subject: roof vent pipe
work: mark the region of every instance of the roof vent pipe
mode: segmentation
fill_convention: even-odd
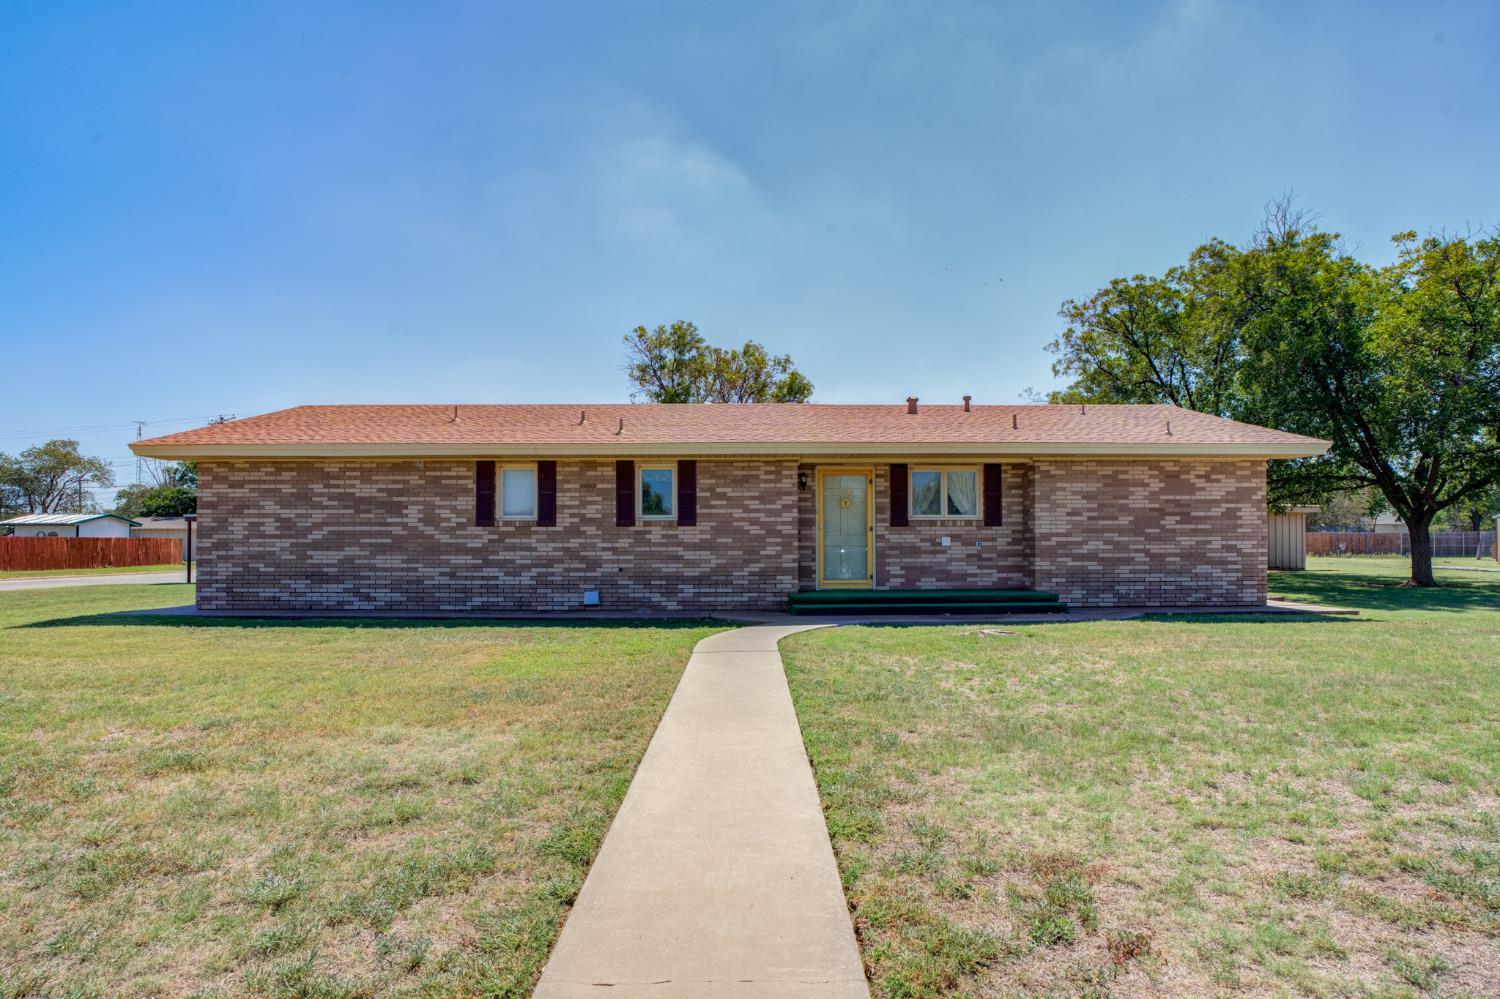
[[[918,397],[914,396],[908,396],[906,401],[908,414],[918,414]]]
[[[962,397],[963,403],[963,411],[966,413],[971,412],[971,407],[972,395],[965,395]]]

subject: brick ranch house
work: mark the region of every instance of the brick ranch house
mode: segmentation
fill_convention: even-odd
[[[785,608],[792,591],[844,588],[904,589],[1005,588],[1053,591],[1072,606],[1256,606],[1266,602],[1266,460],[1319,455],[1327,442],[1166,406],[926,405],[756,404],[698,405],[364,405],[299,407],[135,443],[137,455],[199,462],[198,605],[204,611],[515,612],[601,609],[700,612]]]

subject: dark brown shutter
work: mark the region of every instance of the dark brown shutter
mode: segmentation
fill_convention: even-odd
[[[988,526],[1001,526],[1003,522],[1002,512],[1002,465],[998,463],[986,463],[983,467],[983,525]]]
[[[496,476],[496,463],[492,460],[475,462],[475,524],[482,527],[495,526]]]
[[[909,525],[909,506],[908,491],[909,485],[908,464],[901,463],[889,465],[889,492],[890,506],[889,521],[891,527],[904,527]]]
[[[615,464],[616,472],[615,494],[616,500],[616,525],[624,528],[635,525],[635,466],[633,460],[617,460]]]
[[[537,526],[549,527],[556,526],[557,462],[553,459],[537,462]]]
[[[677,462],[677,523],[681,526],[696,526],[696,496],[697,490],[696,479],[697,461],[690,459],[684,459]]]

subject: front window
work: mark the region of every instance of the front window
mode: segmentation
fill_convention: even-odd
[[[675,497],[674,479],[675,469],[669,465],[658,467],[645,467],[641,468],[638,495],[640,516],[644,519],[672,519],[675,515],[674,501]]]
[[[945,497],[945,511],[949,517],[975,517],[978,513],[977,478],[976,472],[972,470],[952,470],[944,473]]]
[[[911,476],[911,515],[919,517],[941,517],[943,508],[942,501],[942,473],[938,471],[914,471]]]
[[[910,515],[914,518],[934,518],[971,519],[979,516],[977,469],[969,468],[951,469],[916,469],[910,473]]]
[[[511,519],[534,519],[536,515],[536,470],[534,466],[514,466],[501,468],[501,517]]]

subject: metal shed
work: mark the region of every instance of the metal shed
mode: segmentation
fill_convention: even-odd
[[[1308,514],[1317,512],[1319,508],[1315,506],[1298,506],[1279,511],[1271,509],[1268,513],[1268,568],[1275,569],[1301,570],[1306,568],[1306,518]]]

